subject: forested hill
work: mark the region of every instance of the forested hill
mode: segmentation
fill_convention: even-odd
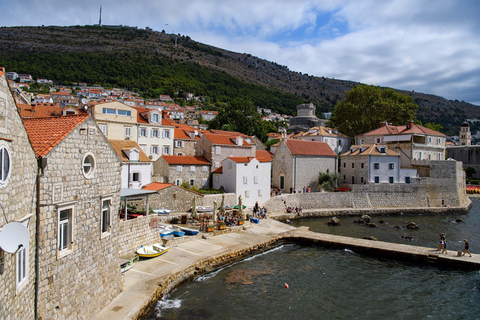
[[[209,97],[211,103],[227,102],[236,97],[240,96],[253,101],[256,105],[287,114],[295,114],[295,106],[300,103],[314,102],[319,113],[333,110],[335,103],[344,97],[344,92],[359,84],[351,81],[318,77],[291,71],[287,67],[243,53],[236,53],[195,42],[190,37],[128,27],[114,28],[87,26],[57,27],[0,27],[0,65],[18,73],[30,73],[35,78],[41,77],[60,82],[84,82],[109,86],[118,86],[144,92],[144,96],[151,97],[160,94],[181,95],[191,91],[196,95]],[[461,123],[468,118],[480,118],[480,108],[469,103],[447,100],[442,97],[414,92],[403,92],[413,96],[420,107],[418,117],[423,123],[433,122],[442,124],[445,133],[457,134]]]

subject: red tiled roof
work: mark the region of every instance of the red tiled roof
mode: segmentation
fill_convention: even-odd
[[[169,183],[165,183],[153,182],[147,185],[142,188],[144,190],[158,191],[171,186],[174,184]]]
[[[204,135],[212,144],[229,145],[233,146],[236,145],[234,138],[231,137],[233,136],[227,135],[215,134],[209,133],[205,133]],[[244,139],[243,142],[242,146],[250,147],[252,145],[248,144]]]
[[[19,111],[21,117],[27,117],[31,118],[33,117],[40,118],[56,116],[59,116],[62,111],[66,109],[61,108],[59,104],[51,103],[36,103],[35,105],[25,104],[17,104]],[[86,114],[83,108],[71,108],[75,110],[80,114]]]
[[[220,168],[215,169],[212,173],[219,174],[223,173],[223,166],[218,167]]]
[[[251,138],[251,136],[248,136],[242,133],[238,132],[234,132],[222,130],[211,129],[210,132],[214,134],[223,135],[227,135],[231,137],[241,136],[244,138]]]
[[[415,134],[413,133],[421,134],[436,135],[441,136],[445,136],[444,134],[417,124],[413,124],[409,129],[407,125],[393,126],[388,124],[378,128],[365,133],[359,135],[358,137],[367,136],[391,135],[406,134]]]
[[[386,156],[399,156],[401,155],[391,150],[387,147],[382,145],[372,144],[368,145],[357,145],[351,146],[349,151],[345,152],[342,156],[352,156],[365,155]],[[381,146],[385,147],[385,152],[383,153],[380,152],[380,147],[383,147]]]
[[[237,163],[248,163],[254,159],[256,158],[253,157],[230,157],[228,158]]]
[[[55,146],[80,124],[84,122],[90,116],[87,114],[80,114],[78,115],[74,115],[58,117],[38,118],[24,118],[23,121],[25,128],[27,132],[33,148],[37,156],[42,157],[49,153]]]
[[[168,155],[163,155],[162,158],[169,164],[175,164],[180,165],[178,164],[187,165],[211,165],[211,163],[203,156],[190,156]]]
[[[273,155],[270,151],[266,150],[257,150],[256,153],[256,158],[261,162],[269,162],[273,161]]]
[[[336,156],[336,155],[327,143],[323,142],[310,141],[287,139],[285,141],[288,148],[292,154],[297,155],[307,155],[328,156]]]

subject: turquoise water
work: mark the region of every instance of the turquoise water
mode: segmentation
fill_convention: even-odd
[[[332,250],[319,247],[284,245],[190,281],[180,286],[159,302],[150,319],[480,319],[480,273],[475,270],[470,272],[424,266],[366,257],[347,250]],[[438,233],[445,232],[454,246],[454,237],[468,237],[471,243],[478,244],[475,227],[480,215],[480,201],[474,200],[474,206],[468,215],[462,215],[463,223],[453,223],[450,216],[427,216],[421,219],[414,219],[420,226],[411,244],[419,245],[426,243],[436,247]],[[399,242],[404,240],[400,233],[407,230],[380,226],[376,231],[387,230],[376,235],[388,234]],[[327,221],[323,219],[309,219],[300,224],[317,224],[321,229]],[[341,217],[342,224],[351,228],[368,228],[353,223],[349,224]],[[392,218],[384,219],[391,224],[397,223]],[[478,245],[472,246],[472,252],[477,252]],[[334,232],[340,232],[341,229],[328,228]],[[285,289],[285,282],[290,287]]]

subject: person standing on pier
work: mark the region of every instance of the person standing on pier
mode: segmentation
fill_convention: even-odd
[[[447,254],[447,245],[446,240],[442,240],[443,246],[441,253],[443,253]]]
[[[440,239],[439,246],[437,250],[440,251],[438,250],[443,250],[444,244],[446,240],[445,234],[443,233],[440,234]],[[443,251],[442,252],[443,254]]]
[[[464,246],[463,255],[464,257],[466,252],[467,253],[471,256],[469,257],[472,257],[471,253],[469,251],[469,245],[467,240],[466,239],[462,240],[464,241]]]

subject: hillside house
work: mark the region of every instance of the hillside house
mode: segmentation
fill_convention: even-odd
[[[308,141],[291,139],[287,139],[280,142],[274,153],[272,173],[272,184],[277,187],[283,192],[290,192],[291,189],[299,191],[306,187],[310,187],[312,191],[320,191],[320,186],[318,182],[318,177],[320,173],[337,173],[337,156],[332,150],[329,145],[324,142]]]
[[[336,154],[340,154],[345,152],[349,150],[350,146],[350,138],[347,136],[341,133],[336,129],[325,127],[319,126],[321,127],[311,127],[308,131],[304,132],[300,132],[299,134],[295,135],[295,139],[302,140],[323,142],[327,143]]]

